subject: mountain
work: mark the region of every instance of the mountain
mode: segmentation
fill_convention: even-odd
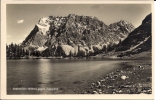
[[[117,48],[114,50],[117,52],[123,52],[117,56],[121,56],[119,57],[123,56],[129,56],[129,55],[142,53],[143,55],[143,52],[151,52],[152,44],[152,36],[151,38],[152,32],[152,26],[151,28],[152,24],[152,14],[150,14],[146,16],[145,19],[141,22],[143,23],[128,35],[128,36],[122,43],[118,44]]]
[[[38,51],[42,53],[45,56],[86,56],[93,55],[97,54],[101,52],[107,52],[108,48],[110,48],[122,42],[129,34],[131,32],[134,30],[134,26],[130,23],[126,21],[122,20],[119,21],[109,25],[107,25],[103,22],[99,20],[95,17],[89,16],[81,16],[73,14],[69,14],[69,15],[64,17],[60,16],[56,16],[42,17],[35,26],[34,28],[26,38],[23,42],[22,45],[23,46],[25,50],[29,50],[30,53],[34,51]]]

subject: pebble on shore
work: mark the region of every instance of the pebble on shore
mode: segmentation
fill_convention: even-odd
[[[151,94],[152,92],[151,83],[152,79],[151,70],[151,66],[139,65],[139,67],[138,67],[134,65],[132,67],[132,64],[131,67],[129,67],[122,69],[119,70],[119,69],[115,71],[110,73],[104,77],[101,77],[101,79],[92,84],[90,89],[87,90],[90,92],[86,92],[84,93],[101,94]],[[130,66],[130,65],[126,65],[126,66]]]

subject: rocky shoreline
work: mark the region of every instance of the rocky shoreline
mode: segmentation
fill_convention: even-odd
[[[83,94],[152,94],[152,72],[151,61],[147,61],[143,62],[141,61],[137,61],[135,62],[126,62],[121,65],[125,66],[121,69],[116,70],[108,74],[97,81],[93,82],[90,86],[82,90],[76,92]]]

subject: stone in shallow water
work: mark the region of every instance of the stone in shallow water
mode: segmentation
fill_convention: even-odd
[[[92,83],[92,86],[95,86],[95,83]]]
[[[103,82],[106,81],[104,80],[106,79],[103,79],[99,81]]]
[[[97,83],[100,87],[101,85],[101,84],[98,80]]]
[[[118,76],[119,75],[114,75],[114,78],[117,78]]]
[[[97,91],[93,91],[93,94],[98,94],[98,92]]]
[[[116,94],[116,92],[113,92],[113,94]]]
[[[99,94],[102,94],[102,92],[99,92]]]
[[[122,93],[122,90],[117,91],[120,93]]]
[[[123,80],[125,80],[127,77],[128,76],[122,75],[121,78]]]
[[[139,68],[142,68],[144,66],[139,66]]]
[[[97,89],[98,93],[99,92],[103,91],[101,89]]]

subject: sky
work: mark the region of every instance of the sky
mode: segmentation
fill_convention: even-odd
[[[21,43],[26,37],[32,31],[34,27],[38,22],[41,17],[54,16],[67,16],[72,13],[72,14],[88,16],[94,16],[98,18],[98,19],[102,21],[107,25],[111,24],[112,23],[117,22],[121,20],[125,20],[131,23],[136,27],[138,27],[146,16],[152,12],[151,9],[151,5],[149,4],[7,4],[6,12],[7,34],[7,44],[14,43]]]

